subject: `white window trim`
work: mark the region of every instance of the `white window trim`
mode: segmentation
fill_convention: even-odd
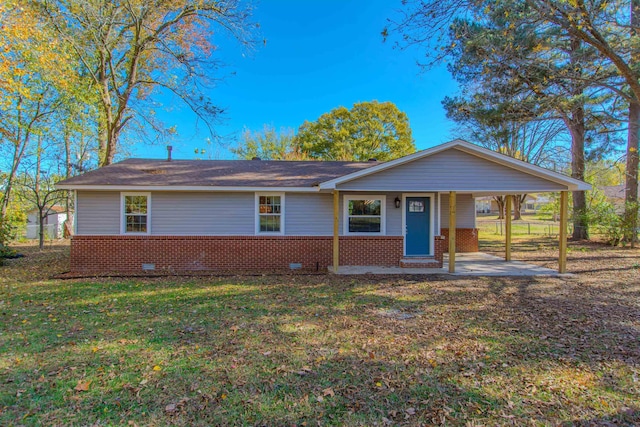
[[[285,192],[255,192],[255,204],[254,208],[255,220],[255,235],[285,235]],[[259,210],[260,202],[259,200],[260,196],[280,196],[281,200],[280,221],[280,232],[260,232],[260,214]]]
[[[343,235],[362,236],[382,236],[386,235],[386,195],[355,194],[349,194],[343,196]],[[380,232],[349,232],[349,220],[348,205],[350,200],[381,200],[381,228]]]
[[[150,192],[121,192],[120,223],[120,231],[121,235],[151,235],[151,221],[152,201]],[[147,196],[147,231],[143,233],[139,232],[126,232],[125,196]]]
[[[429,243],[430,253],[425,256],[434,256],[435,252],[435,234],[434,236],[435,228],[434,220],[435,214],[434,210],[435,199],[435,193],[402,193],[402,224],[403,246],[403,252],[404,256],[407,256],[406,247],[406,235],[407,231],[406,214],[406,199],[410,197],[425,197],[429,198],[430,212],[430,245]],[[438,209],[440,209],[440,194],[438,194]],[[439,220],[439,214],[438,216],[438,222]]]

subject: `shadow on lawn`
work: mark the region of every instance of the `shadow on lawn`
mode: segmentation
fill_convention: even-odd
[[[0,421],[21,418],[47,424],[142,421],[151,424],[273,425],[317,420],[327,424],[370,424],[385,417],[393,423],[461,424],[472,419],[500,419],[502,413],[556,424],[559,420],[640,419],[637,413],[613,412],[623,399],[634,400],[624,376],[603,375],[587,393],[569,384],[532,392],[525,377],[579,367],[597,372],[602,364],[617,363],[625,369],[638,366],[640,335],[630,324],[640,316],[637,306],[619,303],[619,298],[640,299],[638,292],[618,292],[614,287],[598,295],[581,291],[578,284],[525,279],[442,277],[397,277],[275,276],[266,278],[101,280],[93,282],[36,283],[3,295],[0,347],[0,383],[7,385],[0,393]],[[588,401],[594,392],[616,401],[601,419]],[[563,387],[568,387],[581,398],[567,403]],[[92,381],[87,392],[74,391],[79,381]],[[546,398],[551,401],[541,413],[538,403]],[[166,412],[167,405],[175,405],[175,411]],[[592,415],[572,415],[574,410]]]

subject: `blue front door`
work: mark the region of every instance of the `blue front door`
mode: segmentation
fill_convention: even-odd
[[[406,228],[405,243],[407,256],[423,256],[430,255],[430,243],[431,239],[430,232],[430,197],[407,197],[405,206],[406,222]]]

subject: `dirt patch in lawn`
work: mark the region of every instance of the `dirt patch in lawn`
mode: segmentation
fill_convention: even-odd
[[[52,274],[66,271],[67,248],[61,246],[45,253],[24,251],[27,256],[0,268],[0,425],[532,425],[638,425],[640,415],[640,250],[611,249],[598,244],[572,243],[569,252],[569,271],[579,274],[572,278],[393,277],[287,276],[200,278],[49,280]],[[514,258],[555,269],[558,254],[549,240],[515,247]]]

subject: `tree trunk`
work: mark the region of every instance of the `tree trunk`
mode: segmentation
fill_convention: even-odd
[[[42,148],[42,136],[38,136],[36,154],[36,167],[35,176],[34,189],[36,204],[38,209],[39,221],[39,246],[40,250],[44,250],[44,222],[45,216],[43,215],[44,207],[43,203],[41,203],[40,194],[40,182],[41,170]]]
[[[498,206],[498,211],[499,211],[498,215],[498,219],[504,219],[505,217],[505,213],[504,215],[505,209],[505,203],[504,196],[494,196],[494,200],[495,200]]]
[[[513,197],[513,220],[521,220],[522,218],[522,213],[521,215],[523,205],[527,195],[525,194],[523,195],[517,195]]]
[[[626,203],[625,208],[625,241],[629,242],[632,247],[635,247],[637,225],[638,221],[638,175],[639,159],[638,154],[640,131],[640,102],[636,101],[630,103],[629,112],[628,142],[627,146],[625,198]]]
[[[580,65],[580,53],[581,41],[572,37],[570,49],[570,60],[578,79],[572,86],[572,100],[573,104],[567,124],[571,135],[571,176],[576,179],[584,181],[585,163],[585,119],[584,102],[580,99],[584,92],[583,85],[579,79],[582,75],[582,69]],[[584,191],[573,191],[573,231],[572,238],[576,240],[585,240],[589,238],[588,227],[586,197]]]
[[[637,234],[636,232],[638,220],[638,174],[639,160],[638,156],[640,125],[640,98],[636,92],[634,98],[630,101],[629,112],[628,141],[627,146],[625,194],[625,240],[630,242],[631,247],[635,247]],[[630,13],[631,29],[630,34],[631,38],[637,38],[640,25],[640,0],[632,0],[630,6]],[[631,62],[637,64],[640,60],[640,51],[632,41]]]
[[[43,213],[44,208],[40,207],[38,210],[39,220],[39,249],[42,250],[44,249],[44,221],[46,217]]]
[[[65,128],[64,138],[65,152],[65,179],[69,179],[72,175],[71,147],[71,143],[70,130],[68,124]],[[66,191],[65,206],[66,215],[65,226],[65,235],[67,230],[73,230],[73,219],[71,214],[72,196],[71,191]],[[67,237],[66,235],[63,237]]]
[[[6,179],[6,183],[0,209],[0,221],[4,220],[10,202],[11,194],[13,188],[13,184],[16,178],[18,169],[24,152],[24,148],[20,148],[18,143],[17,145],[16,143],[11,169]]]
[[[585,136],[584,107],[581,105],[573,109],[572,114],[572,124],[570,130],[572,140],[571,145],[571,154],[572,158],[571,165],[571,176],[576,179],[580,180],[584,180],[585,166],[585,154],[584,150],[585,144]],[[586,195],[584,191],[572,191],[573,207],[573,229],[572,238],[576,240],[584,240],[589,239],[589,234],[587,216],[587,212]]]

